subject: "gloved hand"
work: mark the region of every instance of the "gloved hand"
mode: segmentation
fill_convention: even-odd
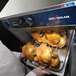
[[[45,74],[49,74],[48,75],[52,73],[50,73],[45,71],[44,68],[45,67],[38,67],[32,70],[32,72],[33,72],[38,76],[44,76]],[[24,54],[20,54],[20,58],[23,59],[25,58]]]
[[[45,67],[38,67],[33,70],[32,71],[38,76],[44,76],[46,73],[48,75],[52,73],[50,73],[45,71],[44,68]]]

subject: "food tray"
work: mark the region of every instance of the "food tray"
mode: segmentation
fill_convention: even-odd
[[[59,72],[63,70],[63,69],[67,63],[68,59],[67,59],[69,56],[70,51],[71,47],[70,48],[71,44],[74,31],[70,30],[68,31],[67,32],[67,36],[66,34],[67,38],[67,42],[66,46],[61,49],[57,49],[57,53],[58,53],[60,60],[58,67],[54,68],[50,67],[45,67],[45,70],[53,73],[59,75]],[[27,65],[35,68],[36,67],[43,66],[39,63],[35,63],[34,61],[30,62],[27,58],[25,62],[26,64]],[[36,44],[32,38],[31,38],[33,43],[34,43],[35,46],[40,46]],[[56,48],[54,48],[55,49],[56,51]],[[66,62],[66,60],[67,60],[67,61]]]

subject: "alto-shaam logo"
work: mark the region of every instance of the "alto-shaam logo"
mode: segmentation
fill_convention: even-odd
[[[65,19],[69,19],[71,17],[68,15],[64,16],[60,16],[56,15],[54,17],[50,17],[49,20],[55,22],[58,20]]]

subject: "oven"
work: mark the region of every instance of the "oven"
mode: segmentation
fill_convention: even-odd
[[[31,33],[34,31],[51,31],[49,30],[56,31],[62,31],[62,30],[66,31],[67,41],[66,46],[64,48],[60,49],[58,47],[57,51],[58,50],[57,54],[58,53],[60,60],[60,64],[58,68],[45,68],[45,70],[50,72],[54,74],[54,75],[63,76],[64,76],[65,70],[68,63],[69,67],[68,69],[69,69],[68,73],[69,71],[69,76],[70,76],[71,66],[72,57],[73,45],[74,38],[76,26],[76,1],[72,1],[72,2],[65,3],[48,7],[41,9],[28,12],[27,12],[20,14],[10,16],[1,18],[2,22],[3,22],[3,26],[16,36],[19,40],[25,44],[29,43],[27,42],[31,42],[36,46],[38,46],[32,37]],[[40,66],[41,66],[41,65],[32,61],[31,63],[27,58],[25,61],[26,65],[34,68]]]

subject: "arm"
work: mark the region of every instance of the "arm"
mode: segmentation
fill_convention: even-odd
[[[25,76],[38,76],[32,71]]]
[[[32,71],[30,72],[26,75],[24,76],[38,76]],[[13,53],[16,57],[20,58],[20,54],[22,53],[19,52],[13,52]]]
[[[48,75],[52,73],[50,73],[45,71],[44,68],[45,67],[38,67],[36,68],[31,71],[31,72],[26,75],[27,76],[44,76],[46,73]]]
[[[22,53],[13,51],[11,52],[18,58],[20,58],[20,54]]]
[[[48,75],[52,73],[46,72],[44,67],[38,67],[34,69],[32,71],[26,75],[27,76],[44,76],[46,73]],[[20,54],[20,58],[23,59],[25,58],[24,54]]]

